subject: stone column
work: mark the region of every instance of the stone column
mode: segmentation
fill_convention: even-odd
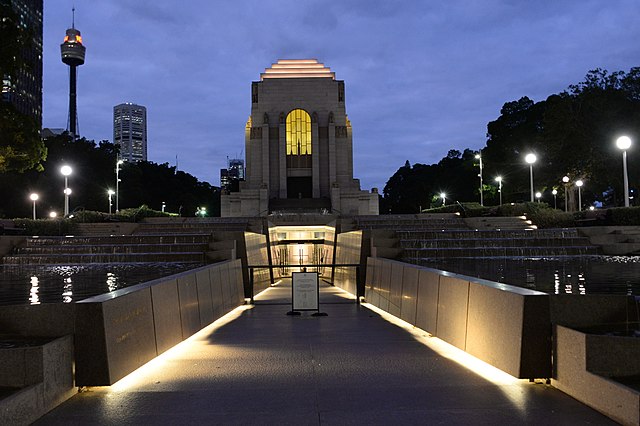
[[[269,124],[266,123],[262,125],[261,152],[262,158],[261,157],[262,171],[261,184],[266,185],[268,190],[270,182],[270,163],[269,140]]]
[[[280,177],[279,192],[279,197],[282,199],[287,198],[287,180],[286,157],[286,126],[284,122],[279,123],[279,148],[278,152],[279,164]]]
[[[319,172],[320,168],[319,155],[319,139],[318,124],[316,120],[312,124],[312,198],[320,198],[320,176]]]

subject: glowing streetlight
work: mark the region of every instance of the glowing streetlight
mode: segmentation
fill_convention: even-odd
[[[536,192],[535,195],[536,198],[538,203],[540,203],[540,198],[542,197],[542,193],[540,192]]]
[[[39,198],[39,195],[36,193],[32,193],[29,198],[32,200],[33,204],[33,220],[36,220],[36,202]]]
[[[499,186],[498,190],[499,194],[499,205],[502,205],[502,178],[501,176],[497,176],[495,179],[496,182],[498,182]]]
[[[525,156],[525,160],[530,166],[530,189],[531,197],[530,201],[533,202],[534,200],[534,193],[533,172],[533,164],[536,162],[537,158],[535,154],[531,153],[530,153]]]
[[[569,177],[565,175],[562,179],[562,181],[564,184],[564,188],[565,192],[564,196],[565,206],[565,212],[569,211],[568,210],[568,196],[567,192],[568,184],[570,179]]]
[[[119,185],[120,181],[119,177],[120,167],[124,162],[123,160],[117,160],[116,165],[116,187],[115,196],[116,214],[120,213],[119,212]]]
[[[166,204],[163,200],[161,207],[161,211],[164,213],[165,212]]]
[[[108,203],[109,215],[113,214],[112,213],[112,196],[116,193],[112,190],[110,189],[109,188],[107,192],[108,196]]]
[[[71,191],[68,187],[68,176],[72,174],[72,169],[71,167],[67,165],[63,165],[60,170],[61,174],[64,176],[65,182],[65,187],[64,192],[65,196],[64,213],[65,218],[69,213],[69,196],[71,192]]]
[[[483,168],[482,157],[480,153],[479,153],[475,155],[475,158],[479,160],[479,174],[478,174],[480,181],[480,203],[482,207],[483,205]]]
[[[575,184],[578,188],[578,203],[579,211],[581,211],[581,188],[584,184],[585,183],[581,180],[577,180],[575,183]]]
[[[49,213],[49,217],[53,219],[57,217],[57,213],[54,211],[53,211]]]
[[[446,195],[443,191],[440,195],[444,207],[446,204]]]
[[[552,194],[554,198],[554,209],[557,209],[557,195],[558,191],[554,188],[552,191]]]
[[[627,151],[630,147],[632,143],[631,139],[626,136],[620,136],[616,141],[617,147],[623,151],[623,169],[624,187],[624,191],[625,207],[629,207],[629,190],[628,183],[627,160]]]

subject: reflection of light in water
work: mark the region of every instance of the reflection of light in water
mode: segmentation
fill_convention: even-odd
[[[29,300],[31,305],[41,304],[40,303],[39,296],[38,291],[39,293],[39,282],[38,277],[34,276],[33,275],[30,279],[31,287]]]
[[[112,272],[107,272],[107,277],[106,282],[108,289],[110,292],[116,290],[118,287],[118,277]]]
[[[586,294],[586,287],[585,289],[586,280],[583,273],[579,273],[578,276],[578,286],[579,294],[583,295]]]
[[[560,295],[560,277],[558,271],[555,271],[554,274],[554,294],[558,295],[559,293]]]
[[[64,285],[62,294],[63,298],[63,303],[68,303],[72,302],[73,290],[73,285],[71,277],[66,277],[63,282],[65,283]]]

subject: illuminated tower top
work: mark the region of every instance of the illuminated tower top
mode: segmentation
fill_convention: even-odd
[[[75,29],[74,20],[73,18],[72,28],[67,29],[64,41],[61,45],[61,54],[63,63],[64,63],[70,66],[78,66],[84,64],[85,60],[85,54],[86,48],[83,46],[81,34],[79,30]],[[72,12],[76,12],[74,8]]]

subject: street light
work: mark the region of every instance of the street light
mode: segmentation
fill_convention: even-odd
[[[540,198],[542,197],[542,193],[540,192],[536,192],[535,195],[536,198],[538,203],[540,203]]]
[[[531,202],[535,201],[534,200],[534,193],[533,172],[533,164],[536,162],[537,158],[535,154],[531,153],[530,153],[525,156],[525,160],[530,166],[530,184]]]
[[[622,136],[617,139],[616,143],[617,147],[623,151],[623,169],[624,187],[624,191],[625,207],[629,207],[629,190],[628,183],[627,160],[627,151],[630,147],[632,142],[630,138],[626,136]]]
[[[164,213],[165,212],[166,204],[163,200],[161,207],[161,211]]]
[[[119,185],[120,181],[119,177],[120,167],[124,162],[123,160],[117,160],[116,165],[116,189],[115,194],[116,214],[120,213],[119,212]]]
[[[112,190],[110,189],[109,188],[107,192],[108,194],[108,207],[109,215],[113,214],[112,213],[112,196],[116,193]]]
[[[37,193],[33,193],[31,194],[30,195],[30,199],[32,200],[33,204],[33,220],[36,220],[36,202],[39,198],[39,196]]]
[[[502,205],[502,178],[501,176],[497,176],[495,179],[496,182],[498,182],[499,186],[498,190],[499,194],[499,205]]]
[[[475,158],[479,160],[479,176],[478,174],[480,181],[480,203],[482,207],[483,205],[483,173],[483,168],[482,157],[480,153],[479,153],[475,155]]]
[[[446,204],[446,195],[443,191],[441,194],[440,192],[440,196],[442,199],[443,206],[447,205]]]
[[[565,208],[565,212],[568,212],[568,195],[567,191],[568,185],[570,179],[569,177],[565,175],[562,179],[562,181],[564,184],[565,196],[564,194]]]
[[[575,183],[575,184],[578,188],[578,197],[579,211],[581,211],[581,188],[584,184],[585,183],[581,180],[577,180]]]
[[[69,196],[71,192],[69,188],[68,187],[68,176],[72,174],[72,169],[69,165],[65,165],[61,167],[60,171],[63,176],[64,176],[65,182],[65,187],[64,192],[65,196],[64,213],[65,218],[69,213]]]
[[[53,211],[49,213],[49,217],[53,219],[57,217],[57,213],[54,211]]]
[[[557,209],[557,195],[558,191],[554,188],[552,191],[552,194],[554,198],[554,209]]]

